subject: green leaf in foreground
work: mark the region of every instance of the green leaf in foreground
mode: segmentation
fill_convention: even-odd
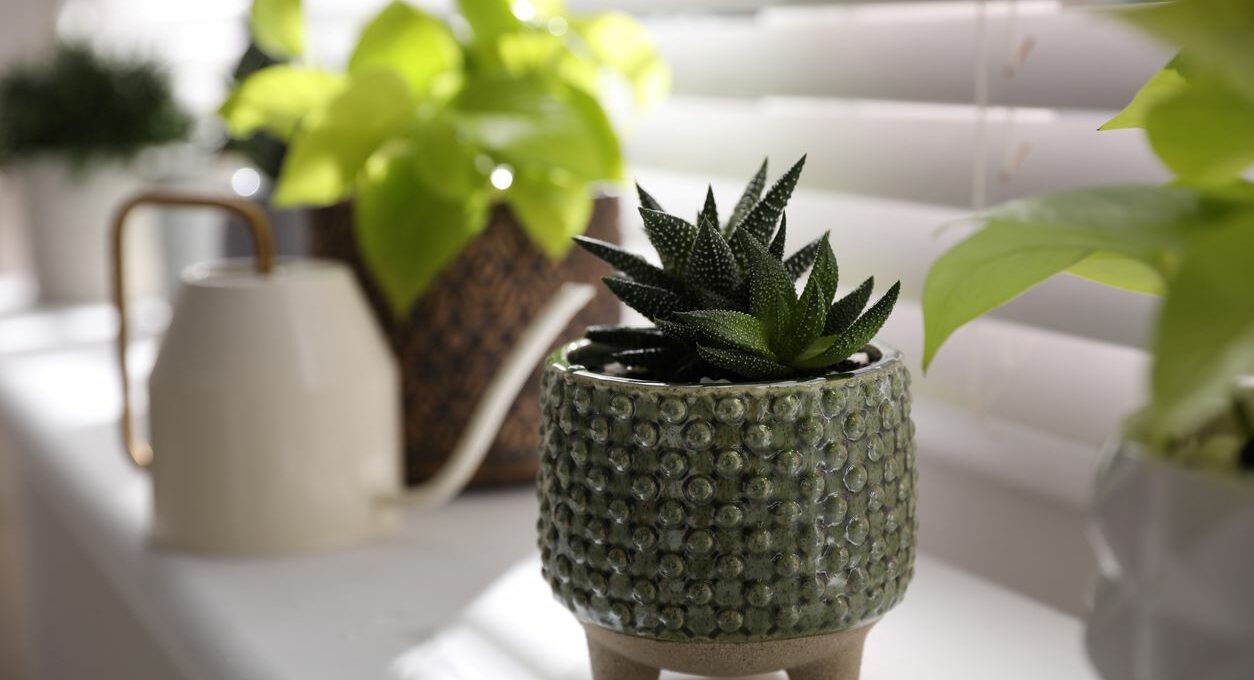
[[[326,205],[337,202],[349,194],[361,168],[382,143],[397,133],[411,120],[413,104],[405,82],[391,71],[374,70],[351,79],[347,88],[322,108],[310,114],[292,139],[279,179],[274,201],[279,206],[310,205]]]
[[[246,138],[261,129],[283,140],[289,140],[306,114],[323,106],[343,89],[344,80],[343,76],[319,69],[281,64],[261,69],[236,86],[219,110],[230,134],[237,138]]]
[[[429,173],[421,168],[422,164],[439,162],[429,156],[416,143],[395,144],[377,154],[367,163],[354,205],[358,245],[371,274],[383,290],[395,314],[403,315],[443,269],[486,224],[489,199],[487,187],[472,188],[460,197],[449,197],[425,180]],[[468,154],[459,160],[445,159],[442,169],[468,164],[473,168],[473,156]]]
[[[512,183],[505,195],[506,200],[515,213],[528,236],[551,260],[558,261],[564,257],[573,243],[572,238],[584,232],[588,224],[593,208],[593,200],[585,184],[564,173],[539,168],[516,170]]]
[[[1254,249],[1254,211],[1248,213],[1221,228],[1212,230],[1197,240],[1185,253],[1183,261],[1166,297],[1157,327],[1153,350],[1151,417],[1149,423],[1151,439],[1190,431],[1226,407],[1235,376],[1254,373],[1254,306],[1249,297],[1254,288],[1254,269],[1249,262]],[[1234,299],[1242,299],[1246,304],[1233,304]]]
[[[348,70],[351,75],[379,68],[391,70],[403,77],[415,98],[422,98],[432,92],[451,91],[462,68],[462,53],[460,45],[447,26],[440,20],[404,2],[397,0],[387,5],[364,29],[349,61]]]
[[[305,35],[300,0],[254,0],[250,11],[249,26],[253,39],[262,50],[273,57],[282,58],[300,55],[304,48]]]
[[[925,369],[949,335],[964,324],[1005,303],[1053,275],[1078,265],[1078,271],[1093,274],[1095,268],[1080,263],[1100,252],[1138,261],[1166,278],[1174,273],[1182,247],[1201,232],[1212,218],[1223,214],[1233,206],[1188,188],[1129,186],[1064,192],[1013,202],[980,215],[985,226],[936,260],[929,271],[923,294],[925,329],[924,365]]]
[[[1254,102],[1215,78],[1193,77],[1188,87],[1161,101],[1146,114],[1145,126],[1149,140],[1155,152],[1183,182],[1202,185],[1220,184],[1239,178],[1254,162]]]
[[[1248,99],[1254,102],[1254,50],[1250,49],[1251,38],[1254,34],[1254,5],[1247,0],[1179,0],[1175,2],[1146,3],[1132,6],[1120,11],[1118,16],[1159,38],[1180,47],[1188,56],[1190,65],[1203,66],[1219,74]]]
[[[1101,126],[1099,130],[1109,130],[1135,128],[1144,128],[1148,113],[1161,102],[1171,98],[1188,87],[1188,82],[1182,70],[1182,57],[1178,55],[1165,66],[1153,75],[1149,81],[1138,91],[1131,102],[1118,114]]]

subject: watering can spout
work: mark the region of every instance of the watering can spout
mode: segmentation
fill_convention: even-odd
[[[559,335],[577,313],[594,297],[595,289],[589,284],[565,283],[545,305],[519,338],[479,400],[448,460],[430,480],[411,490],[405,496],[407,504],[423,507],[440,505],[450,500],[460,492],[470,480],[484,458],[509,412],[510,407],[524,386],[534,367],[557,340]]]

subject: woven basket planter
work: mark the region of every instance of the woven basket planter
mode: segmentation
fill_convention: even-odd
[[[311,254],[348,263],[356,273],[401,365],[403,382],[406,480],[412,484],[429,478],[441,466],[461,436],[473,408],[505,356],[528,323],[562,283],[570,281],[596,283],[609,272],[605,265],[577,248],[561,263],[552,262],[531,243],[510,211],[503,205],[494,206],[488,226],[443,272],[403,320],[392,316],[377,285],[363,266],[354,240],[351,204],[345,203],[311,211]],[[519,395],[471,486],[481,486],[531,482],[538,468],[537,437],[539,423],[539,367],[528,385]],[[619,240],[619,214],[617,197],[597,198],[587,235],[614,243]],[[589,324],[614,323],[619,315],[619,303],[604,291],[572,321],[562,337],[572,337]]]

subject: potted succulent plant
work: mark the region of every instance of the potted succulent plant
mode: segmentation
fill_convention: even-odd
[[[191,123],[175,106],[165,73],[151,61],[104,56],[83,45],[61,44],[44,60],[17,65],[0,78],[0,161],[16,174],[28,212],[28,235],[34,271],[43,301],[53,303],[101,302],[108,297],[107,216],[124,197],[135,192],[145,182],[136,171],[135,158],[143,149],[184,140]],[[155,224],[132,239],[128,260],[135,263],[128,289],[144,295],[160,292],[163,278]]]
[[[1254,185],[1242,177],[1254,161],[1254,74],[1247,66],[1254,58],[1254,44],[1245,35],[1252,24],[1248,4],[1231,0],[1185,0],[1126,9],[1118,15],[1183,49],[1177,57],[1145,85],[1125,110],[1103,128],[1143,128],[1154,151],[1177,178],[1171,185],[1106,187],[1029,198],[980,214],[981,229],[936,260],[924,285],[925,365],[953,330],[1063,270],[1110,285],[1163,297],[1154,327],[1148,405],[1127,420],[1118,444],[1110,448],[1099,477],[1093,510],[1094,544],[1103,571],[1086,631],[1090,657],[1109,680],[1254,677],[1254,526],[1254,379],[1254,219]]]
[[[603,242],[581,237],[578,243],[619,271],[604,282],[619,298],[653,322],[652,327],[592,327],[584,339],[556,349],[545,368],[541,391],[542,407],[539,540],[545,577],[557,597],[585,626],[596,680],[655,680],[659,668],[722,676],[788,669],[793,680],[858,677],[863,639],[872,623],[900,600],[912,575],[915,544],[915,467],[908,373],[898,352],[872,339],[896,303],[898,284],[867,310],[871,279],[837,300],[837,264],[826,235],[785,258],[786,221],[782,213],[802,168],[799,161],[764,194],[765,163],[723,224],[710,192],[695,225],[666,212],[642,189],[640,214],[662,266]],[[793,283],[812,269],[799,296]]]
[[[643,106],[657,99],[668,87],[668,74],[640,25],[623,13],[569,16],[558,2],[467,1],[459,3],[460,16],[444,20],[403,2],[392,2],[365,26],[343,73],[320,69],[303,58],[299,2],[255,1],[251,27],[257,45],[272,56],[290,60],[256,70],[234,89],[220,111],[232,135],[243,140],[263,132],[286,144],[273,197],[276,206],[311,206],[313,253],[351,262],[370,296],[403,366],[408,477],[416,482],[437,469],[458,438],[471,409],[503,356],[544,301],[566,280],[592,280],[604,273],[603,265],[584,253],[568,254],[571,237],[586,231],[606,241],[618,238],[617,200],[601,193],[603,184],[622,179],[620,142],[599,100],[604,72],[620,74]],[[532,480],[538,463],[534,450],[538,415],[534,385],[521,394],[475,481],[482,483]],[[618,305],[603,295],[576,320],[579,324],[617,319]]]

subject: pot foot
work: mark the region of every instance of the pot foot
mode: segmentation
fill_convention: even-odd
[[[592,674],[592,680],[658,680],[661,669],[639,663],[620,654],[594,640],[589,637],[588,642]]]
[[[861,647],[856,650],[851,650],[843,654],[824,659],[807,665],[789,669],[787,673],[789,680],[859,680],[861,665]]]

